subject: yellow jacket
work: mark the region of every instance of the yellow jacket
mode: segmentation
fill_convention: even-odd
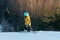
[[[25,25],[30,26],[31,26],[31,23],[30,16],[26,16],[25,19]]]

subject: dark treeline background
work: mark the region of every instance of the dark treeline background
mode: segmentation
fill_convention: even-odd
[[[32,25],[33,30],[37,30],[35,31],[39,30],[43,30],[54,31],[60,31],[60,0],[0,0],[0,24],[3,25],[3,31],[17,31],[15,32],[19,31],[23,31],[24,29],[24,18],[23,14],[26,10],[27,11],[29,12],[31,17]],[[9,14],[7,13],[6,15],[6,9],[8,6]]]

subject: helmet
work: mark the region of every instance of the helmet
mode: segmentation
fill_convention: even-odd
[[[28,12],[24,12],[24,16],[29,16],[29,13]]]

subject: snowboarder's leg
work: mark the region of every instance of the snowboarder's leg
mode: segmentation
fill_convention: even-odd
[[[32,29],[31,25],[30,27],[29,25],[30,29],[31,31]]]
[[[31,24],[29,24],[28,27],[27,32],[28,30],[28,32],[32,30]]]
[[[32,29],[31,25],[25,25],[24,31],[30,32]]]
[[[27,25],[25,25],[25,30],[27,30]]]
[[[25,31],[27,32],[28,26],[26,24],[24,30]]]
[[[27,32],[30,32],[30,27],[28,25],[27,30]]]
[[[32,29],[31,23],[30,22],[29,27],[31,31]]]

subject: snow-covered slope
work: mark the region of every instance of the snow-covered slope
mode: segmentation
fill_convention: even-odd
[[[60,40],[60,32],[47,31],[38,31],[36,32],[9,32],[5,33],[7,32],[0,33],[0,40]]]

